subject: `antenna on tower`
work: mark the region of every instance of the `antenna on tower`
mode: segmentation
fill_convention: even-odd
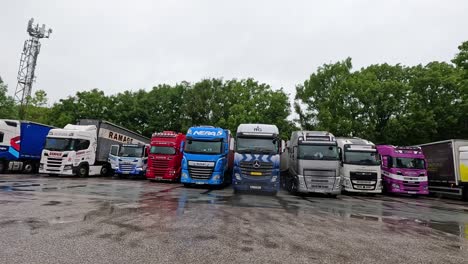
[[[32,85],[35,80],[35,70],[37,62],[37,58],[40,51],[41,44],[39,40],[42,38],[49,38],[53,30],[49,28],[47,31],[44,23],[41,28],[38,24],[34,25],[34,19],[32,18],[28,21],[27,32],[31,38],[25,41],[22,54],[21,55],[17,79],[18,81],[15,92],[15,100],[20,104],[19,115],[20,120],[24,119],[25,111],[30,99],[32,90]]]

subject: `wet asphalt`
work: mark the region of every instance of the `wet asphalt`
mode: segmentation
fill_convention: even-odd
[[[222,189],[194,188],[185,188],[180,184],[160,183],[129,179],[54,177],[35,175],[2,174],[0,178],[0,263],[399,263],[468,263],[468,202],[443,198],[419,198],[392,196],[341,195],[336,199],[320,196],[292,196],[283,190],[276,196],[248,194],[234,194],[230,187]]]

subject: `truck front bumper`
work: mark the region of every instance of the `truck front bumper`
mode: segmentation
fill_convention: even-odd
[[[181,183],[187,184],[212,185],[219,185],[223,184],[223,176],[218,172],[213,172],[213,173],[209,179],[195,179],[190,177],[188,172],[186,171],[182,171],[181,178]]]
[[[70,175],[68,176],[76,175],[76,168],[71,166],[71,164],[67,165],[62,165],[59,167],[49,167],[45,164],[40,164],[39,171],[40,174],[44,174],[63,175]]]
[[[337,195],[341,193],[342,188],[341,183],[341,177],[316,177],[300,175],[296,175],[297,187],[297,191],[303,193],[317,193]]]
[[[387,192],[399,194],[423,195],[429,195],[428,182],[426,181],[414,182],[410,183],[403,181],[398,180],[387,177],[385,177],[383,183]]]
[[[347,192],[360,193],[371,193],[375,194],[382,193],[382,182],[380,179],[376,181],[375,180],[367,182],[372,182],[372,184],[367,184],[356,183],[352,184],[349,178],[345,178],[343,181],[343,190]]]

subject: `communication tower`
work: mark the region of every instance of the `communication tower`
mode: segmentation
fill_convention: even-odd
[[[43,38],[48,38],[53,30],[49,28],[47,31],[44,23],[40,28],[39,24],[34,25],[34,19],[32,18],[28,21],[27,31],[31,38],[25,41],[21,56],[17,79],[18,81],[15,92],[15,100],[20,104],[19,115],[21,121],[24,117],[26,108],[31,97],[32,85],[35,80],[35,70],[37,62],[37,58],[41,48],[40,39]]]

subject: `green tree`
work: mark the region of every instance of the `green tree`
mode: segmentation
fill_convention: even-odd
[[[8,96],[8,92],[7,85],[3,83],[3,81],[0,76],[0,118],[7,119],[16,119],[18,114],[14,99],[10,96]]]
[[[47,94],[46,92],[42,90],[37,90],[39,91],[36,91],[33,97],[29,99],[29,104],[26,109],[25,114],[25,119],[31,121],[42,123],[47,123],[49,120],[49,114],[51,110],[50,109],[47,105],[48,100],[47,98]]]

